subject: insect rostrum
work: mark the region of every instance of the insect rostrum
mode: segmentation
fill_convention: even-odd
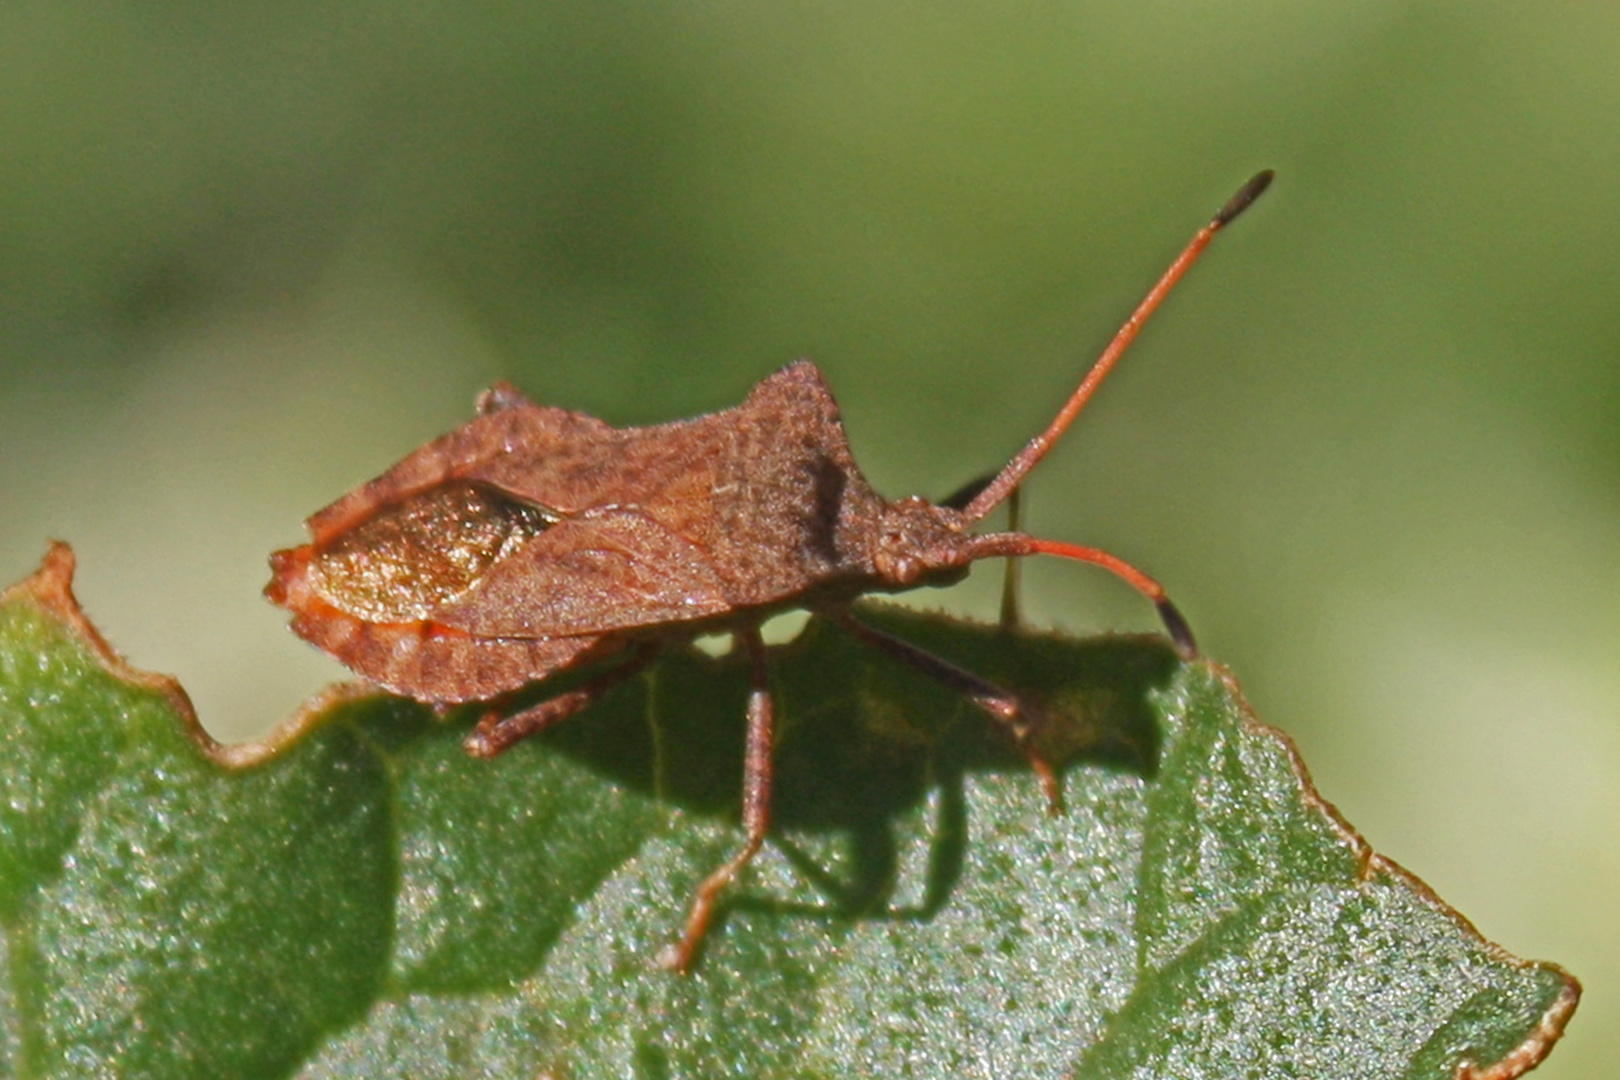
[[[854,619],[849,604],[862,594],[953,584],[981,558],[1052,554],[1104,566],[1153,600],[1184,657],[1195,652],[1189,628],[1154,580],[1106,551],[1014,533],[971,530],[1011,493],[1069,425],[1153,310],[1217,232],[1252,202],[1271,180],[1269,171],[1254,178],[1196,236],[1126,323],[1051,424],[960,509],[913,496],[892,502],[873,492],[851,456],[833,397],[816,366],[800,360],[759,383],[739,407],[650,428],[616,428],[588,415],[534,403],[503,383],[481,395],[476,419],[420,449],[308,519],[312,543],[273,554],[269,598],[294,612],[293,630],[375,684],[436,706],[489,700],[578,665],[620,655],[620,662],[581,686],[516,713],[493,707],[466,741],[469,752],[486,758],[573,714],[647,665],[663,649],[718,630],[734,633],[752,659],[743,803],[748,842],[698,887],[684,932],[667,963],[684,972],[696,958],[719,894],[761,847],[769,826],[773,709],[759,625],[785,608],[806,608],[962,692],[1002,724],[1024,747],[1054,809],[1060,804],[1057,778],[1029,739],[1041,717],[1012,693]]]

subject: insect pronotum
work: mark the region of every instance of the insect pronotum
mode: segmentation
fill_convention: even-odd
[[[1128,318],[1048,427],[957,507],[914,496],[891,502],[873,492],[851,457],[834,400],[815,365],[802,360],[761,381],[735,409],[652,427],[616,428],[584,414],[533,403],[504,383],[480,396],[477,418],[428,445],[308,519],[312,543],[273,554],[269,598],[294,612],[293,630],[377,685],[438,707],[476,701],[492,704],[465,743],[470,754],[488,758],[572,715],[640,671],[669,646],[719,631],[733,633],[751,660],[742,813],[747,839],[737,852],[697,886],[682,935],[664,961],[685,972],[697,956],[721,893],[761,848],[770,825],[774,712],[760,624],[783,609],[804,608],[964,694],[1003,726],[1024,749],[1054,811],[1061,804],[1058,778],[1031,740],[1038,717],[1013,693],[857,620],[850,607],[858,596],[954,583],[980,559],[1045,554],[1096,564],[1117,575],[1154,603],[1180,655],[1196,655],[1191,630],[1156,580],[1107,551],[1015,532],[970,531],[1010,495],[1074,420],[1160,303],[1218,232],[1253,202],[1272,180],[1269,170],[1252,178],[1194,237]],[[575,688],[520,711],[503,712],[497,699],[538,679],[617,655],[619,661]]]

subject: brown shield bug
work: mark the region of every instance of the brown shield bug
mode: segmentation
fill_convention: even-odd
[[[769,827],[774,713],[760,623],[784,609],[805,608],[966,695],[1023,745],[1054,809],[1061,805],[1057,777],[1030,741],[1038,718],[1014,694],[855,619],[850,604],[859,596],[955,583],[981,558],[1048,554],[1100,565],[1154,602],[1180,654],[1194,656],[1192,632],[1157,582],[1111,553],[1014,531],[975,533],[971,529],[1010,496],[1076,417],[1160,302],[1213,238],[1270,184],[1269,170],[1251,179],[1189,243],[1117,333],[1051,424],[991,479],[940,506],[915,496],[891,502],[873,492],[851,457],[835,402],[815,365],[802,360],[765,379],[734,409],[658,426],[618,429],[587,415],[535,404],[504,383],[481,395],[476,419],[426,446],[308,519],[312,543],[275,553],[268,597],[294,612],[293,630],[378,686],[437,706],[493,699],[556,673],[618,655],[620,661],[576,688],[517,712],[489,711],[465,742],[469,753],[487,758],[581,710],[675,644],[718,631],[733,633],[752,660],[742,804],[747,843],[700,884],[669,966],[685,971],[695,960],[719,894],[760,849]]]

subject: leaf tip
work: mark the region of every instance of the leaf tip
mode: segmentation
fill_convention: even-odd
[[[1533,1069],[1543,1061],[1563,1035],[1568,1022],[1579,1002],[1582,990],[1580,983],[1575,977],[1556,965],[1542,965],[1562,978],[1562,987],[1534,1030],[1516,1047],[1495,1063],[1482,1067],[1470,1060],[1459,1062],[1454,1080],[1513,1080]]]

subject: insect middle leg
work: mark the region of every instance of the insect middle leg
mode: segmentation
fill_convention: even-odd
[[[911,666],[962,694],[1010,732],[1027,757],[1047,798],[1050,812],[1055,815],[1062,812],[1062,789],[1056,770],[1032,742],[1037,719],[1026,704],[1011,692],[915,645],[865,624],[846,609],[828,613],[835,622],[858,638],[894,658]]]
[[[761,849],[770,824],[774,729],[774,701],[769,688],[766,648],[757,628],[737,632],[749,655],[751,665],[741,817],[748,837],[741,848],[697,887],[681,941],[664,956],[664,965],[678,972],[687,973],[696,958],[713,917],[720,894]]]
[[[475,757],[490,758],[498,755],[518,742],[578,713],[617,686],[638,674],[658,656],[661,650],[657,645],[649,643],[637,647],[628,659],[579,686],[521,711],[508,715],[496,711],[486,715],[464,742],[464,748]]]

